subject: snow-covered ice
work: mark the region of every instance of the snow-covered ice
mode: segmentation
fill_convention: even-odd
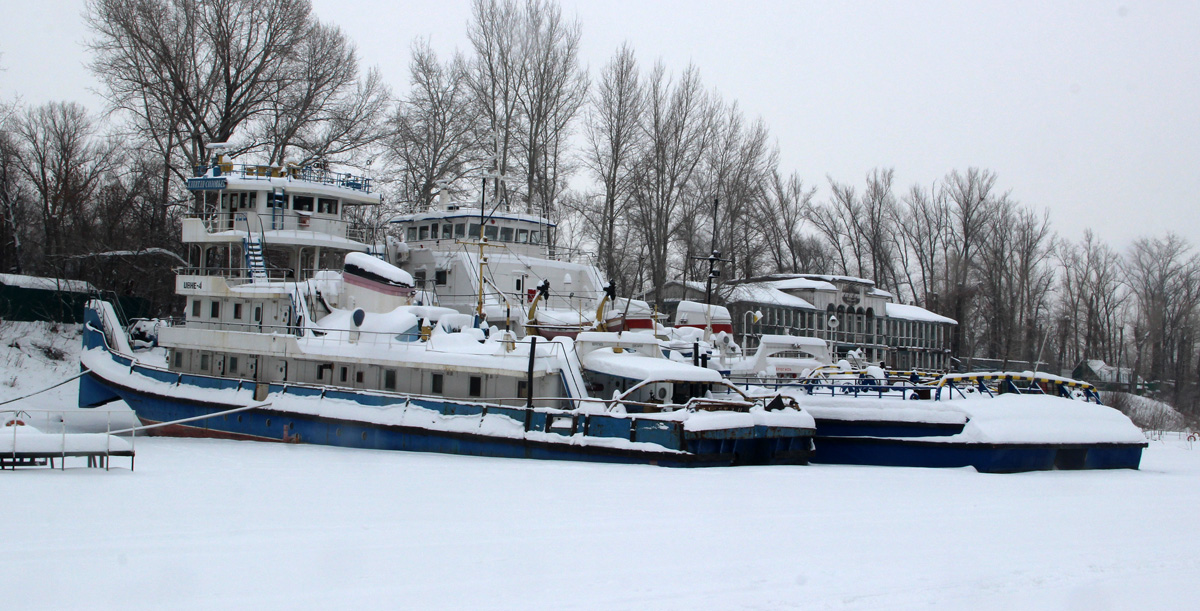
[[[96,469],[30,469],[0,472],[0,607],[15,609],[116,608],[128,609],[357,608],[472,609],[1014,609],[1195,608],[1194,584],[1200,581],[1200,485],[1200,444],[1169,433],[1146,450],[1141,470],[1046,472],[990,476],[967,469],[917,469],[820,465],[695,469],[483,458],[248,442],[154,438],[137,440],[137,470],[131,473],[119,459],[108,472]],[[31,350],[17,381],[0,389],[1,400],[74,374],[69,363],[47,366]],[[74,383],[39,398],[41,408],[73,406]]]

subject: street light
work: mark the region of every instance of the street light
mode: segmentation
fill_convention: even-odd
[[[839,321],[836,315],[831,314],[828,320],[828,327],[830,331],[830,339],[836,341],[836,335],[835,337],[836,330],[839,325]]]
[[[750,323],[757,323],[762,319],[763,315],[760,310],[752,311],[748,310],[744,313],[743,320],[744,318],[743,333],[743,351],[747,346],[747,339]],[[748,322],[746,321],[749,319],[753,319]]]

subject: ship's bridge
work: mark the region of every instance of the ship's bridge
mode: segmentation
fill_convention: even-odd
[[[451,206],[446,209],[436,210],[400,216],[392,219],[394,233],[411,247],[434,249],[454,244],[459,240],[476,240],[482,235],[488,242],[506,247],[516,254],[540,257],[546,256],[549,233],[555,224],[540,216],[499,211],[482,215],[479,208],[460,208]]]
[[[346,218],[347,207],[379,205],[381,198],[372,188],[371,179],[318,166],[294,166],[280,167],[228,163],[219,155],[211,165],[197,167],[193,178],[188,179],[187,186],[195,195],[194,207],[182,223],[182,241],[189,246],[189,268],[179,272],[188,275],[220,275],[229,278],[306,278],[315,270],[340,267],[340,259],[348,252],[366,252],[369,235]]]

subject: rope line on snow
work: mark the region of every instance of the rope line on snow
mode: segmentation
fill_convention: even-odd
[[[90,372],[90,369],[84,368],[80,373],[71,377],[56,383],[50,386],[34,392],[18,397],[2,401],[0,401],[0,406],[22,400],[48,391],[75,380]],[[14,410],[3,410],[6,411],[16,411]]]

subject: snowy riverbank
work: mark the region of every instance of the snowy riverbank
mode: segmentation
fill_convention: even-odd
[[[1139,471],[1044,472],[994,476],[963,470],[908,469],[819,465],[696,470],[465,457],[229,441],[152,438],[137,440],[137,471],[115,458],[112,469],[28,470],[0,472],[0,607],[18,609],[121,608],[703,609],[1053,608],[1193,608],[1192,584],[1200,580],[1200,523],[1193,511],[1200,503],[1200,445],[1170,434],[1150,444]],[[16,396],[77,372],[75,362],[40,359],[27,333],[29,348],[0,398]],[[71,408],[75,400],[73,382],[38,399],[38,407]]]

